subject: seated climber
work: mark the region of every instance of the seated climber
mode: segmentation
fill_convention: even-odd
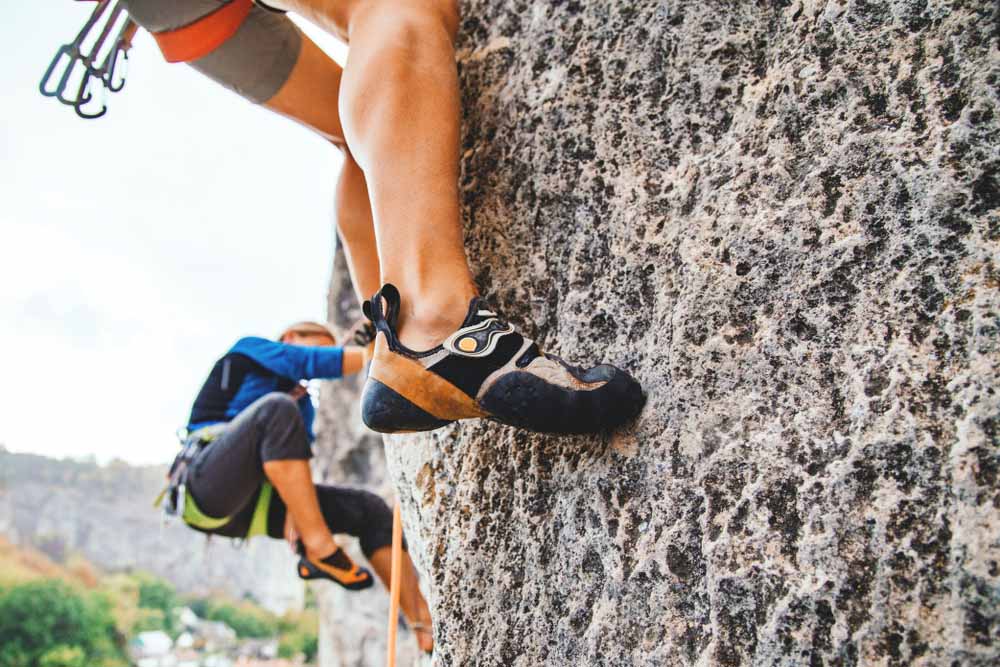
[[[171,469],[167,511],[181,515],[188,525],[203,532],[242,539],[259,534],[286,539],[299,551],[298,575],[304,579],[328,579],[350,590],[361,590],[374,584],[369,571],[356,565],[334,541],[333,534],[346,534],[359,538],[361,550],[387,587],[391,570],[392,512],[379,496],[361,489],[313,484],[310,467],[314,407],[301,381],[316,378],[335,378],[360,371],[365,358],[362,346],[338,347],[331,331],[320,323],[302,322],[287,328],[277,342],[257,337],[242,338],[216,362],[193,404],[184,447]],[[424,651],[431,651],[430,612],[417,584],[417,576],[411,560],[404,551],[400,596],[401,607]]]
[[[540,350],[478,298],[463,244],[458,191],[460,102],[454,44],[460,22],[456,0],[268,0],[251,7],[250,0],[123,0],[132,18],[155,35],[168,61],[182,61],[253,102],[303,124],[341,149],[345,158],[336,189],[336,219],[359,299],[374,295],[368,309],[380,334],[362,400],[363,419],[370,428],[383,432],[431,430],[459,419],[489,417],[513,426],[543,432],[594,432],[613,428],[637,416],[645,400],[639,384],[627,372],[607,364],[584,371]],[[350,56],[343,70],[282,14],[285,10],[297,13],[350,45]],[[233,16],[232,30],[219,30]]]

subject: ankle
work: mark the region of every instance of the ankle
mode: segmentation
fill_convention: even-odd
[[[466,317],[470,300],[476,295],[471,285],[466,289],[457,289],[443,294],[439,293],[427,295],[412,294],[404,297],[402,303],[402,309],[397,327],[397,334],[401,343],[412,350],[421,351],[433,348],[459,328]]]
[[[326,537],[321,535],[310,538],[302,537],[301,539],[305,548],[306,554],[310,559],[321,560],[333,554],[339,547],[328,534]]]

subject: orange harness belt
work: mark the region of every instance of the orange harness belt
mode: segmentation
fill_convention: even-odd
[[[213,12],[192,23],[173,30],[152,34],[167,62],[189,62],[200,58],[210,53],[235,34],[250,12],[253,0],[232,0]]]

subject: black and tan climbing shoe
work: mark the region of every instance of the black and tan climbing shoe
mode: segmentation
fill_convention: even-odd
[[[589,433],[612,429],[637,416],[646,400],[638,383],[628,373],[610,365],[600,365],[586,370],[569,365],[557,356],[542,353],[534,342],[518,334],[478,297],[472,299],[464,324],[437,347],[419,353],[401,345],[395,333],[400,305],[399,291],[388,283],[365,306],[365,312],[375,325],[377,333],[373,360],[362,398],[362,418],[369,428],[383,433],[433,430],[460,419],[489,418],[509,425],[543,433]]]
[[[300,558],[297,568],[298,576],[302,579],[307,580],[324,579],[332,581],[349,590],[354,591],[362,590],[370,587],[374,584],[372,575],[367,569],[360,567],[353,562],[339,546],[331,555],[319,560],[313,560],[307,556],[303,545],[299,541],[298,548]]]

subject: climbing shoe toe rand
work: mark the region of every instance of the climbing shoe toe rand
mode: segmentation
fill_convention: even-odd
[[[507,424],[545,433],[572,434],[590,433],[613,429],[637,416],[645,402],[645,397],[638,383],[627,373],[612,366],[604,365],[579,375],[586,382],[604,381],[600,387],[587,390],[574,389],[553,384],[534,374],[522,371],[511,372],[499,377],[480,399],[479,404],[497,420]]]
[[[362,419],[367,427],[377,432],[386,433],[400,433],[426,431],[442,427],[453,422],[435,417],[414,404],[389,387],[370,377],[365,384],[361,400]]]

